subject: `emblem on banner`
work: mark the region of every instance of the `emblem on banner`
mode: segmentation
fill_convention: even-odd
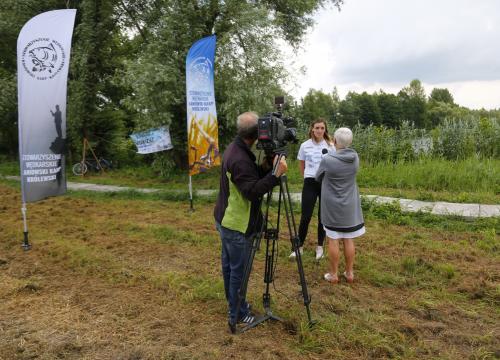
[[[192,70],[193,79],[196,84],[200,87],[204,88],[208,88],[210,84],[210,79],[212,64],[208,58],[204,57],[198,57],[192,62],[190,66]]]
[[[47,38],[37,38],[28,43],[23,50],[22,55],[22,63],[25,70],[30,76],[39,80],[45,80],[54,78],[64,66],[66,57],[64,50],[61,44],[55,40]]]

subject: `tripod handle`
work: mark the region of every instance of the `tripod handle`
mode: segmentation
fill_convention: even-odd
[[[285,158],[286,160],[286,155],[282,153],[278,154],[277,154],[275,158],[277,159],[273,165],[272,174],[276,176],[276,173],[278,168],[281,161],[281,159]],[[285,175],[283,174],[279,175],[281,176]]]

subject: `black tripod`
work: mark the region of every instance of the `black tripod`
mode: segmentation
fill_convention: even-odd
[[[310,326],[313,325],[309,305],[311,301],[308,291],[299,248],[299,242],[293,212],[286,174],[280,177],[280,186],[278,208],[276,228],[269,228],[269,209],[273,191],[268,192],[266,202],[266,208],[264,221],[261,230],[258,235],[254,237],[243,275],[242,283],[238,293],[238,301],[236,313],[238,315],[241,306],[241,302],[245,299],[250,275],[256,251],[260,248],[260,243],[264,235],[266,242],[265,271],[264,275],[265,291],[263,295],[263,305],[265,314],[240,330],[242,332],[250,329],[268,320],[274,320],[283,321],[283,319],[274,315],[270,307],[271,297],[269,291],[270,285],[274,279],[274,272],[276,263],[277,249],[277,242],[279,235],[280,215],[282,202],[284,206],[292,247],[296,255],[296,259],[301,285],[301,290]],[[236,324],[231,324],[231,329],[236,329]]]

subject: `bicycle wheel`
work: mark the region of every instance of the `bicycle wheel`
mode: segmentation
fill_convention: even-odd
[[[79,176],[84,175],[87,171],[88,170],[86,164],[82,162],[80,162],[73,165],[72,170],[73,174]]]

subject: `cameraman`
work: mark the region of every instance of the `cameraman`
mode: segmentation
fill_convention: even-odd
[[[279,177],[287,171],[287,165],[284,157],[276,167],[275,176],[271,172],[272,165],[268,161],[261,166],[257,166],[255,155],[251,152],[251,147],[257,139],[258,114],[251,112],[245,112],[237,117],[237,136],[224,152],[221,171],[220,188],[214,212],[216,227],[219,232],[222,243],[222,254],[221,258],[225,292],[229,308],[229,325],[232,333],[236,331],[235,324],[238,323],[251,324],[255,319],[246,300],[242,298],[239,314],[236,314],[238,295],[246,262],[250,252],[251,240],[261,229],[263,218],[260,207],[262,196],[279,184]]]

